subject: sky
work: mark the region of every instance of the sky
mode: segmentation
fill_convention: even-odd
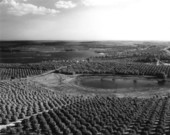
[[[170,0],[0,0],[0,40],[149,40],[170,41]]]

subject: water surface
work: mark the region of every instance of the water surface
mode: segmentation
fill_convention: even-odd
[[[170,88],[170,82],[158,83],[158,80],[156,79],[140,78],[131,78],[133,77],[127,78],[121,78],[105,77],[87,77],[86,79],[86,77],[80,80],[80,84],[86,87],[96,88],[105,89],[109,89],[126,88],[132,88],[136,89],[138,88],[142,88],[146,87],[144,88],[151,87],[149,88],[158,87],[163,87]]]

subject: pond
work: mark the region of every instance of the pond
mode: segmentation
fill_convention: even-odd
[[[164,82],[158,83],[158,80],[151,78],[140,78],[134,77],[136,78],[128,77],[118,77],[120,78],[114,77],[98,77],[100,76],[94,77],[95,76],[91,77],[83,77],[81,78],[79,84],[85,87],[97,88],[104,89],[112,89],[129,88],[135,88],[133,89],[148,87],[152,88],[153,87],[161,87],[170,88],[170,82]]]

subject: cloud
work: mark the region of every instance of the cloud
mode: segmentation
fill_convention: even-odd
[[[88,6],[118,6],[124,4],[126,4],[135,0],[81,0],[83,5]]]
[[[58,11],[54,9],[50,9],[40,6],[39,7],[35,5],[27,3],[20,3],[15,1],[17,0],[2,0],[0,3],[1,13],[3,13],[8,12],[6,13],[18,16],[21,16],[29,14],[40,15],[44,15],[48,14],[53,15],[59,12],[60,11]]]
[[[56,8],[62,8],[67,9],[76,7],[77,5],[71,1],[68,1],[60,0],[55,3]]]

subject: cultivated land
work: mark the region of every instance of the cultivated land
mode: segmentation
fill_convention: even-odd
[[[82,42],[30,41],[14,42],[0,42],[0,134],[5,135],[76,135],[170,135],[170,90],[169,86],[170,76],[170,54],[169,49],[170,43],[166,42],[134,42],[130,41],[100,42]],[[98,82],[101,88],[90,87],[83,85],[81,81],[85,79],[89,80],[93,78],[101,79]],[[132,87],[110,88],[102,87],[109,85],[120,85],[124,86],[131,78],[133,81]],[[151,78],[154,83],[145,85],[147,78]],[[120,78],[125,79],[125,83],[115,80]],[[141,82],[140,87],[134,87]],[[141,77],[145,82],[141,81]]]

